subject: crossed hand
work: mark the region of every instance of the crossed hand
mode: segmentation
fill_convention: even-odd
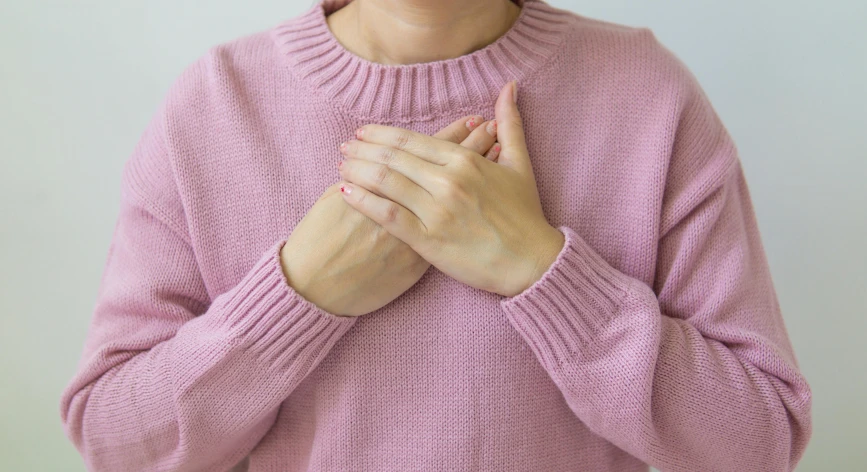
[[[564,235],[549,223],[543,213],[516,103],[516,85],[512,81],[502,88],[495,106],[495,120],[486,121],[475,116],[461,118],[433,136],[391,126],[368,124],[356,130],[356,138],[339,146],[346,159],[338,165],[342,181],[330,187],[303,218],[284,245],[281,258],[288,283],[301,295],[333,315],[360,316],[386,305],[418,281],[430,265],[465,285],[511,297],[527,289],[549,268],[563,247]]]

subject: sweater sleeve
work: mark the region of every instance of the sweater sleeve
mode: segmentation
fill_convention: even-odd
[[[245,457],[273,425],[280,405],[327,354],[338,339],[354,324],[357,318],[337,316],[320,309],[293,290],[285,278],[280,261],[280,251],[286,239],[272,240],[233,288],[210,299],[197,264],[165,146],[162,119],[153,119],[123,170],[121,203],[87,337],[77,372],[62,393],[60,411],[65,433],[82,455],[90,471],[172,470],[176,471],[227,470]]]
[[[565,245],[545,274],[524,292],[500,301],[508,320],[524,339],[562,393],[570,409],[589,428],[628,453],[663,471],[792,471],[804,452],[811,435],[811,391],[799,368],[786,331],[760,236],[744,173],[735,148],[704,93],[694,81],[677,128],[665,191],[654,288],[612,267],[572,227],[558,226],[565,237]]]

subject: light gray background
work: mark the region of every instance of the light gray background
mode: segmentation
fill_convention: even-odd
[[[118,208],[120,170],[161,98],[182,69],[214,44],[269,27],[310,7],[313,1],[83,1],[5,0],[0,4],[0,278],[0,471],[84,471],[80,458],[61,431],[58,395],[74,372],[83,343]],[[799,471],[867,471],[865,332],[867,325],[867,191],[864,186],[867,175],[867,91],[867,2],[857,0],[805,1],[799,0],[725,1],[667,0],[549,0],[551,4],[591,17],[651,28],[696,74],[738,144],[790,336],[814,393],[814,436]]]

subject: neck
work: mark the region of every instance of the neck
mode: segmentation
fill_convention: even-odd
[[[424,63],[454,58],[465,55],[489,45],[508,31],[520,13],[521,8],[510,0],[354,0],[326,17],[328,26],[335,38],[350,52],[372,62],[391,65]]]

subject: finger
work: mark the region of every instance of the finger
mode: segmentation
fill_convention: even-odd
[[[455,143],[460,143],[466,139],[472,130],[476,129],[485,119],[479,115],[470,115],[459,118],[432,136],[434,137]]]
[[[490,120],[478,126],[460,145],[478,154],[483,155],[491,148],[496,139],[496,120]]]
[[[343,180],[354,184],[405,207],[423,221],[426,219],[426,209],[432,208],[434,201],[430,193],[399,172],[391,169],[385,165],[360,159],[351,158],[344,161],[339,170],[340,175]]]
[[[468,150],[459,144],[439,139],[425,134],[402,128],[376,124],[369,124],[363,126],[356,131],[356,138],[363,141],[387,146],[413,154],[429,162],[440,165],[446,165],[456,156],[465,156]]]
[[[316,203],[320,202],[320,201],[325,199],[336,193],[339,193],[340,182],[333,184],[325,189],[322,194],[318,198]]]
[[[532,173],[532,168],[528,156],[522,121],[515,98],[517,91],[517,85],[515,81],[511,81],[502,88],[495,105],[495,113],[498,124],[498,134],[497,139],[501,145],[501,149],[498,162],[520,171]]]
[[[341,153],[350,158],[356,158],[384,165],[402,174],[416,184],[426,189],[435,184],[434,176],[438,175],[442,170],[441,166],[433,164],[412,154],[392,148],[392,147],[355,140],[350,140],[340,147]]]
[[[397,203],[376,195],[360,186],[344,182],[341,186],[341,193],[345,201],[351,206],[381,226],[391,234],[412,247],[416,247],[426,232],[426,228],[421,221],[410,211]]]
[[[495,143],[491,148],[485,155],[485,158],[493,162],[497,162],[499,154],[501,150],[501,146],[499,143]]]

